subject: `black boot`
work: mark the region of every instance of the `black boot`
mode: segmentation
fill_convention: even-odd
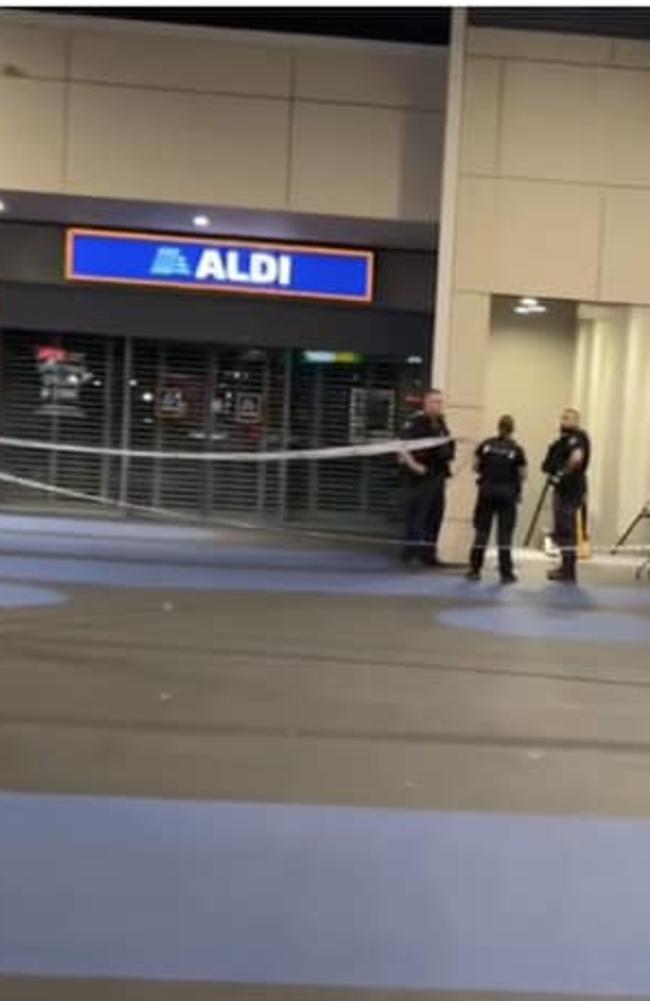
[[[436,549],[427,545],[421,546],[420,559],[423,565],[430,568],[437,568],[443,565],[439,558]]]
[[[518,578],[514,572],[512,561],[508,554],[504,554],[499,561],[499,570],[501,583],[506,584],[518,583]]]
[[[550,581],[568,583],[576,583],[576,579],[575,572],[571,573],[566,570],[563,565],[547,573],[547,579]]]
[[[473,547],[470,553],[469,560],[469,569],[466,575],[466,579],[472,581],[480,581],[483,561],[484,548],[480,547]]]

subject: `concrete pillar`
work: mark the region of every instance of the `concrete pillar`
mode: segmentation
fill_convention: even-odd
[[[467,11],[457,8],[452,10],[452,26],[449,56],[445,119],[445,132],[442,174],[435,317],[434,321],[432,363],[432,384],[446,390],[448,347],[450,332],[453,291],[454,245],[456,228],[457,194],[460,164],[460,152],[463,96],[463,81]]]

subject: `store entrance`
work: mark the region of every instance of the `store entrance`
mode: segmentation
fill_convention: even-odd
[[[157,508],[209,517],[239,513],[267,522],[333,523],[345,529],[372,531],[389,520],[395,497],[395,464],[393,458],[260,463],[200,461],[200,453],[315,448],[393,437],[423,388],[423,358],[363,356],[356,353],[204,344],[146,339],[8,331],[3,332],[0,424],[3,436],[96,449],[114,449],[123,454],[79,453],[8,448],[3,453],[3,469],[14,475],[71,493],[46,494],[14,484],[3,489],[3,505],[68,508],[84,504],[84,497],[108,500],[114,509]],[[197,452],[197,462],[163,457],[175,452]],[[161,453],[141,458],[132,452]]]

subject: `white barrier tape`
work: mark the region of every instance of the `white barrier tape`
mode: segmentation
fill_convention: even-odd
[[[153,513],[171,520],[178,521],[180,516],[176,513],[163,509],[156,508],[85,493],[67,488],[59,487],[0,471],[0,482],[6,482],[15,485],[77,500],[123,509],[127,508],[142,513]],[[195,521],[204,525],[205,520],[197,516],[188,515],[187,520]]]
[[[395,545],[404,546],[403,540],[397,538],[327,532],[295,526],[260,524],[239,519],[211,518],[149,506],[84,493],[70,489],[55,486],[4,472],[0,472],[0,481],[68,498],[110,507],[123,511],[131,511],[152,516],[161,517],[176,522],[182,521],[200,525],[206,528],[215,527],[239,531],[254,531],[277,534],[283,534],[325,540],[341,540],[347,542],[359,542],[375,545],[390,546]]]
[[[297,526],[260,524],[239,519],[228,519],[220,517],[207,517],[175,511],[89,494],[66,488],[55,486],[4,472],[0,472],[0,481],[46,493],[115,508],[121,511],[131,511],[152,516],[161,517],[175,522],[182,521],[200,525],[207,528],[215,527],[241,531],[257,531],[266,533],[283,534],[325,540],[338,540],[385,546],[404,545],[403,540],[398,538],[329,532],[320,530],[303,528]]]
[[[0,482],[5,482],[31,489],[124,510],[128,510],[164,518],[175,522],[186,521],[207,527],[219,527],[242,531],[258,531],[268,533],[277,533],[331,541],[336,540],[374,545],[406,547],[405,541],[400,538],[320,531],[293,526],[260,524],[236,519],[213,518],[207,519],[202,516],[133,503],[85,493],[67,488],[59,487],[0,471]],[[626,545],[618,547],[614,553],[611,546],[594,546],[590,547],[590,552],[613,556],[623,553],[635,554],[641,556],[645,554],[650,558],[650,544],[642,545]],[[499,546],[487,546],[488,551],[498,551]],[[419,543],[411,543],[416,550]],[[513,545],[512,551],[516,551],[518,547]]]
[[[0,481],[47,493],[85,502],[112,507],[122,511],[128,510],[174,521],[183,521],[204,526],[211,526],[240,531],[259,531],[267,533],[284,534],[323,540],[338,540],[384,546],[405,545],[401,538],[378,536],[359,535],[352,533],[336,533],[279,524],[275,525],[263,524],[236,519],[227,519],[220,517],[207,517],[197,515],[133,503],[103,496],[89,494],[0,471]],[[466,461],[458,467],[458,473],[463,471],[470,462]]]
[[[390,545],[396,544],[403,545],[401,540],[393,538],[326,532],[282,525],[260,524],[239,519],[211,518],[180,512],[89,494],[66,488],[55,486],[4,472],[0,472],[0,481],[51,494],[110,507],[123,511],[127,510],[163,518],[177,522],[182,521],[198,524],[207,528],[218,527],[242,531],[256,531],[296,535],[327,540],[340,539],[347,541],[361,541],[373,544]]]
[[[306,449],[263,451],[185,452],[134,450],[47,442],[9,437],[0,437],[0,445],[10,448],[51,452],[59,452],[86,455],[138,459],[187,461],[238,462],[262,462],[368,457],[411,452],[440,447],[451,442],[472,443],[471,439],[446,437],[426,438],[407,440],[394,439],[360,445],[340,446]]]

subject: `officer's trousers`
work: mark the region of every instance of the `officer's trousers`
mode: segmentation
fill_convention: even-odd
[[[512,492],[492,492],[480,489],[474,513],[475,538],[470,554],[470,568],[477,573],[481,570],[494,519],[497,521],[497,536],[499,571],[503,578],[509,577],[513,574],[512,551],[512,540],[516,523],[517,506],[516,498]]]
[[[561,552],[561,574],[566,579],[572,581],[576,580],[577,550],[577,518],[584,502],[584,497],[569,498],[561,496],[556,489],[553,500],[554,524],[554,540]]]
[[[434,562],[437,558],[437,549],[438,539],[444,515],[446,498],[446,478],[442,475],[426,475],[420,478],[410,477],[405,489],[405,528],[403,558],[406,560],[417,557],[426,562]]]

